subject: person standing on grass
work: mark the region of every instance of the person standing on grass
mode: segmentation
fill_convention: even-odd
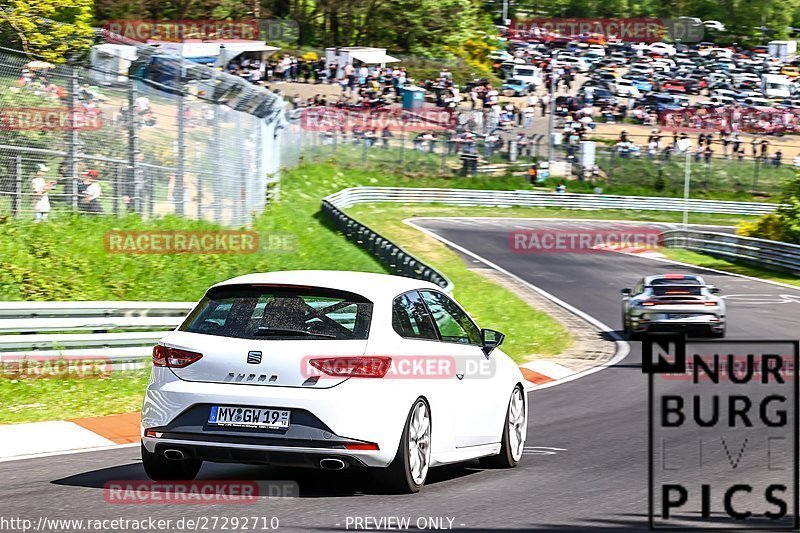
[[[55,187],[57,181],[46,181],[45,177],[45,173],[51,169],[44,164],[39,163],[37,172],[35,177],[31,181],[33,192],[35,223],[46,221],[51,208],[49,200],[48,192]]]

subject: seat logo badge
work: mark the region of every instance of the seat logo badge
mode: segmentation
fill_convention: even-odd
[[[261,363],[262,359],[262,352],[258,351],[250,351],[247,355],[247,363],[250,364],[257,364]]]
[[[464,373],[462,372],[458,372],[457,371],[456,376],[459,380],[462,380],[464,376]]]

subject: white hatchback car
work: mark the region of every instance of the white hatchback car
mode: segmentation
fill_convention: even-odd
[[[338,470],[349,467],[369,467],[399,492],[417,492],[424,483],[429,467],[473,459],[511,468],[521,459],[527,428],[527,402],[519,367],[498,348],[505,336],[493,330],[480,329],[459,305],[434,284],[403,277],[353,272],[319,271],[286,271],[237,277],[211,287],[185,321],[154,348],[152,374],[142,409],[142,458],[146,474],[154,479],[194,479],[203,461],[304,466]]]

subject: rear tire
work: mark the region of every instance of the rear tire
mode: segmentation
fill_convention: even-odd
[[[431,447],[431,420],[430,409],[424,399],[418,398],[412,407],[407,417],[396,455],[389,467],[375,471],[381,482],[393,492],[408,494],[418,492],[425,483],[430,463]]]
[[[196,477],[202,465],[202,460],[196,459],[188,459],[179,461],[167,459],[161,455],[154,453],[148,451],[142,442],[141,449],[142,463],[146,474],[151,479],[157,481],[173,481],[194,480]]]
[[[507,410],[501,442],[501,449],[498,455],[481,458],[479,461],[482,465],[495,468],[512,468],[517,466],[522,457],[527,430],[527,418],[525,408],[525,395],[521,387],[516,386],[511,396]]]

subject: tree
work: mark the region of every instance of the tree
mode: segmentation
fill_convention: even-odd
[[[20,48],[27,53],[55,63],[64,62],[69,54],[80,54],[88,50],[92,43],[94,33],[91,25],[93,0],[36,0],[32,2],[24,0],[9,0],[9,3],[0,6],[0,43],[8,47]]]

